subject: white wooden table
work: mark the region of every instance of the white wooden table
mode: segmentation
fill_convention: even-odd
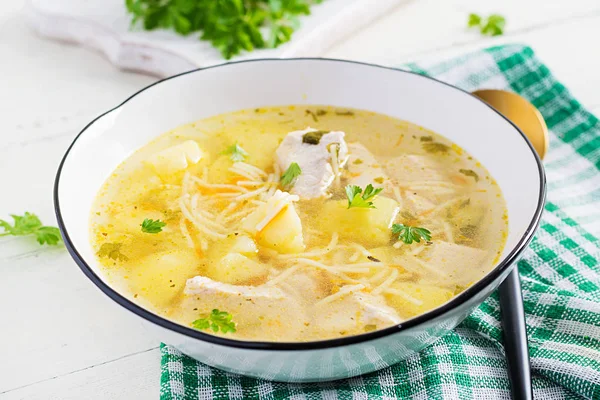
[[[123,310],[98,291],[82,274],[64,249],[41,248],[29,239],[5,238],[0,241],[0,399],[158,399],[160,373],[158,343],[147,338],[141,326]],[[27,26],[21,11],[23,0],[0,2],[0,218],[7,218],[9,213],[36,212],[47,224],[53,224],[52,187],[58,163],[69,143],[87,122],[141,88],[153,82],[156,78],[119,71],[99,55],[80,48],[39,39]],[[600,113],[600,52],[596,49],[600,35],[600,2],[596,0],[414,0],[331,49],[326,55],[392,65],[425,58],[438,58],[506,42],[528,43],[554,72],[590,110]],[[467,14],[473,11],[503,13],[509,21],[504,37],[489,39],[465,30]]]

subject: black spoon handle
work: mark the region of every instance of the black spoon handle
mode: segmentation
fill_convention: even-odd
[[[513,270],[499,288],[499,295],[504,336],[504,343],[508,366],[508,371],[511,384],[511,390],[513,399],[520,400],[532,400],[533,396],[531,382],[531,372],[525,321],[525,317],[520,280],[516,264]]]

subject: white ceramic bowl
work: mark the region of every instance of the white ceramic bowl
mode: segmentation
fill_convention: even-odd
[[[400,70],[348,61],[321,59],[270,59],[232,63],[193,71],[160,81],[140,91],[115,108],[97,118],[84,128],[67,151],[57,174],[54,197],[58,222],[68,250],[87,277],[105,294],[156,329],[158,338],[201,362],[232,372],[279,381],[318,381],[345,378],[373,371],[394,364],[431,344],[456,326],[490,295],[507,275],[531,239],[538,225],[545,198],[545,177],[541,163],[529,142],[512,123],[481,101],[466,92],[431,78]],[[509,220],[508,240],[500,262],[488,275],[443,306],[395,326],[361,335],[309,343],[244,342],[213,336],[167,320],[133,303],[110,287],[90,245],[88,228],[89,214],[93,199],[106,178],[124,159],[153,138],[177,126],[217,114],[243,109],[287,104],[321,104],[370,110],[412,122],[446,136],[480,160],[498,182],[507,201]]]

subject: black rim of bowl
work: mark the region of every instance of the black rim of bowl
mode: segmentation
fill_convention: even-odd
[[[545,202],[546,190],[546,177],[541,161],[530,142],[520,129],[506,117],[472,94],[457,87],[431,77],[402,69],[361,62],[328,58],[308,57],[302,58],[275,59],[269,58],[231,62],[192,70],[162,79],[138,91],[117,106],[98,116],[82,129],[68,148],[59,166],[55,180],[54,191],[54,207],[58,223],[67,249],[84,274],[104,293],[118,304],[141,317],[155,324],[188,337],[210,343],[234,348],[283,351],[298,350],[311,350],[343,346],[365,342],[384,337],[416,326],[440,316],[466,302],[495,280],[516,262],[533,237],[539,225]],[[169,80],[185,75],[215,68],[225,68],[229,66],[242,63],[265,62],[275,62],[306,61],[348,63],[394,71],[403,74],[412,74],[452,88],[484,104],[506,121],[519,133],[530,150],[537,164],[540,182],[537,207],[529,226],[519,241],[508,255],[491,271],[479,281],[441,306],[399,324],[379,330],[358,335],[310,342],[277,342],[245,341],[226,338],[205,333],[164,318],[136,304],[113,289],[96,274],[79,253],[70,238],[62,217],[58,191],[61,174],[64,164],[71,150],[77,141],[86,130],[105,115],[119,108],[145,90]]]

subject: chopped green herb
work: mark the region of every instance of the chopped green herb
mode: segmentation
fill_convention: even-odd
[[[375,331],[377,328],[377,326],[373,324],[368,324],[364,326],[364,332],[368,332]]]
[[[378,177],[373,179],[374,181],[375,182],[379,184],[383,184],[384,180],[384,178],[382,177]]]
[[[303,135],[303,143],[317,145],[319,144],[321,139],[324,135],[329,133],[330,131],[321,130],[317,130],[315,131],[307,132],[307,133]]]
[[[212,329],[215,333],[221,331],[222,333],[226,333],[230,332],[235,333],[236,331],[236,323],[232,321],[232,315],[227,312],[218,310],[219,309],[213,309],[211,313],[207,317],[198,319],[192,322],[192,327],[199,330]]]
[[[354,114],[354,112],[349,110],[336,110],[335,113],[336,115],[341,116],[353,116]]]
[[[477,173],[470,169],[459,169],[459,172],[464,175],[466,176],[473,177],[477,183],[479,181],[479,177]]]
[[[155,234],[161,232],[163,227],[166,226],[166,223],[160,220],[144,219],[144,220],[140,226],[141,226],[141,228],[142,232],[146,233]]]
[[[425,228],[408,226],[401,224],[392,224],[392,233],[398,235],[398,239],[402,241],[406,244],[411,244],[414,242],[420,243],[422,239],[428,242],[431,240],[431,232]]]
[[[316,114],[312,111],[307,109],[306,111],[305,109],[305,114],[311,116],[314,122],[318,122],[318,119]]]
[[[131,15],[132,26],[140,22],[144,30],[169,29],[183,35],[201,32],[197,37],[201,40],[208,41],[227,59],[246,51],[264,48],[274,48],[290,40],[294,31],[299,27],[299,16],[309,15],[311,6],[323,0],[254,0],[250,1],[232,0],[170,0],[166,1],[152,0],[125,0],[126,9]]]
[[[364,191],[359,186],[351,185],[346,186],[345,190],[347,195],[348,201],[348,209],[353,207],[362,208],[376,208],[370,200],[372,199],[384,189],[380,188],[375,189],[371,184],[368,184]]]
[[[363,163],[363,161],[364,160],[360,159],[357,158],[354,162],[353,160],[353,164],[359,165]]]
[[[220,153],[222,155],[229,155],[230,159],[235,162],[239,162],[244,161],[248,154],[243,148],[236,143],[235,144],[230,146]]]
[[[496,14],[489,15],[487,18],[483,18],[479,15],[475,14],[470,14],[468,18],[468,27],[471,28],[475,27],[479,28],[481,34],[488,36],[498,36],[504,34],[504,28],[506,24],[506,20],[503,16]]]
[[[450,150],[450,146],[441,143],[435,142],[426,142],[422,144],[422,146],[424,150],[430,153],[446,153]]]
[[[61,238],[59,229],[51,226],[43,226],[39,218],[34,213],[25,212],[23,216],[14,215],[10,214],[14,221],[14,225],[12,225],[8,222],[0,219],[0,228],[3,228],[4,232],[0,233],[0,237],[12,235],[13,236],[19,236],[34,235],[39,244],[57,245]]]
[[[433,141],[433,137],[431,136],[422,136],[421,138],[420,136],[420,141],[423,142],[431,142]]]
[[[301,168],[296,162],[292,162],[287,169],[282,175],[280,179],[281,185],[284,187],[290,187],[294,184],[296,179],[302,172]]]
[[[121,248],[123,244],[121,243],[103,243],[97,253],[98,257],[106,257],[116,261],[127,261],[128,257],[121,253]]]

